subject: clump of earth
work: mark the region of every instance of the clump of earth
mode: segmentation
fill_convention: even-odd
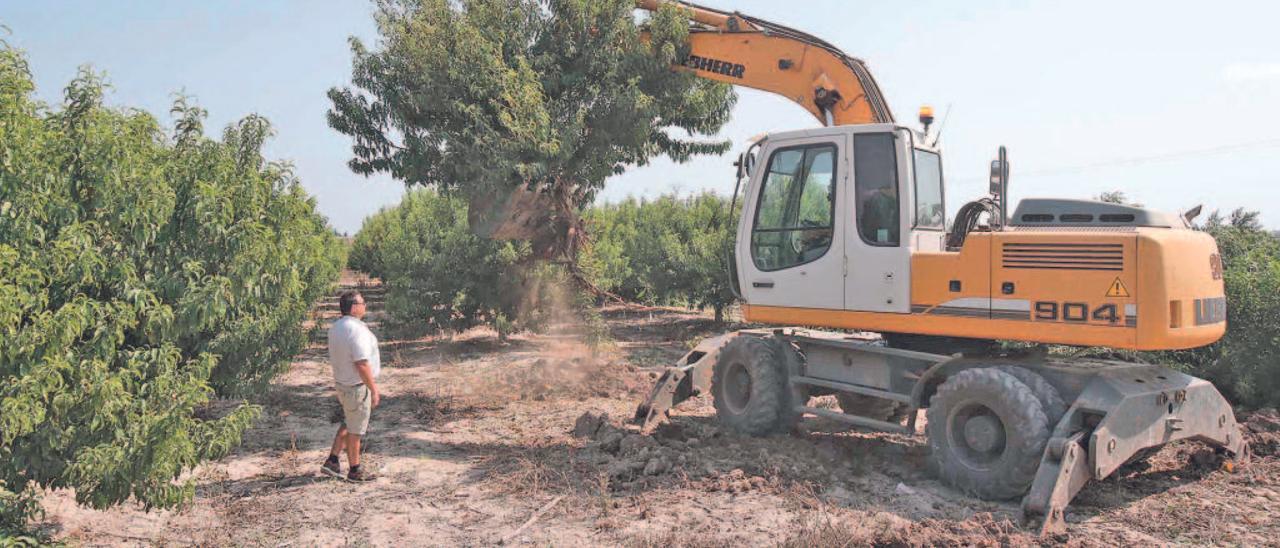
[[[579,457],[601,468],[608,477],[612,489],[619,490],[653,483],[672,476],[695,483],[704,490],[737,493],[763,488],[774,483],[755,471],[749,472],[721,454],[725,438],[717,425],[702,423],[680,424],[664,423],[650,436],[615,425],[605,413],[586,412],[577,419],[571,435],[588,441]]]
[[[1244,422],[1246,433],[1250,443],[1250,450],[1254,455],[1265,456],[1271,456],[1280,453],[1280,412],[1273,408],[1266,408],[1252,412]]]

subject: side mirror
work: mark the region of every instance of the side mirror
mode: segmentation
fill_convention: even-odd
[[[737,176],[739,179],[750,176],[753,170],[755,155],[749,150],[740,154],[734,165],[737,169]]]
[[[989,193],[994,197],[999,197],[1004,186],[1003,174],[1004,172],[1003,166],[999,160],[992,160],[990,167],[990,178]]]

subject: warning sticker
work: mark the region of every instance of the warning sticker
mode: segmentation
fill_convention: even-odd
[[[1118,276],[1109,287],[1105,296],[1112,298],[1125,298],[1130,297],[1130,294],[1126,287],[1122,282]]]

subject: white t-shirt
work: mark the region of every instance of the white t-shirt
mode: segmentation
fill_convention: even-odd
[[[329,359],[336,384],[347,386],[354,386],[364,383],[355,369],[355,361],[368,360],[372,377],[376,379],[380,372],[380,356],[377,339],[364,322],[352,316],[343,316],[332,325],[328,332],[328,345]]]

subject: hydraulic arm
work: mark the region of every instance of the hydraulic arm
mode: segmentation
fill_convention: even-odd
[[[893,122],[893,116],[878,85],[861,60],[847,55],[831,44],[811,35],[773,23],[738,13],[725,12],[688,3],[665,0],[637,0],[637,8],[653,11],[668,3],[686,11],[694,24],[689,37],[690,54],[679,68],[695,72],[701,77],[770,92],[786,97],[802,106],[826,126]]]

